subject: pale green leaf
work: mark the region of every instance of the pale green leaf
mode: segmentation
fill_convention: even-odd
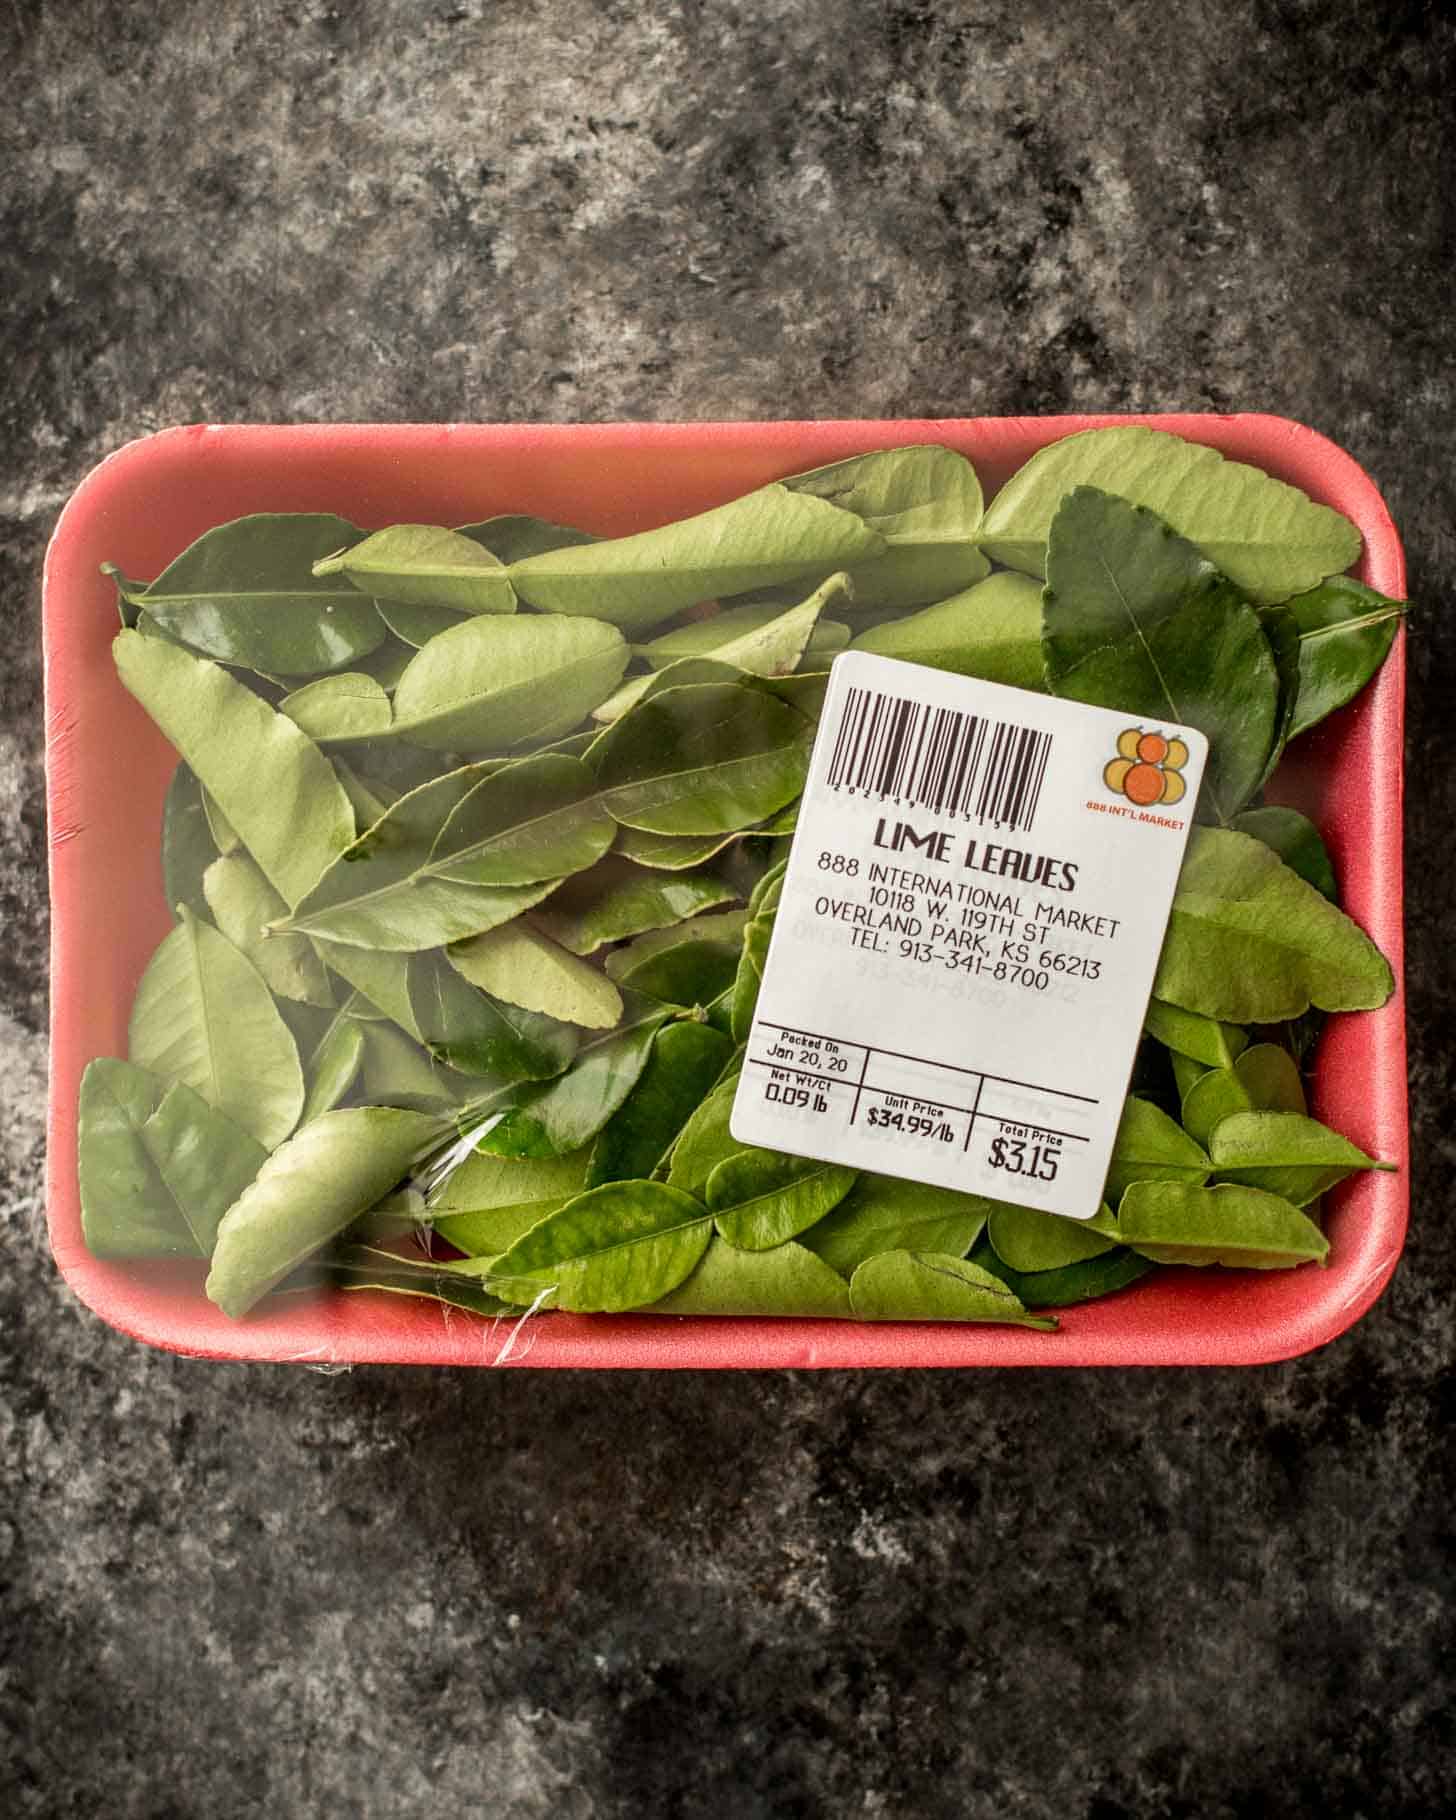
[[[1305,1214],[1281,1198],[1253,1188],[1234,1185],[1207,1187],[1169,1182],[1145,1182],[1130,1187],[1119,1208],[1119,1227],[1125,1242],[1141,1254],[1159,1263],[1257,1269],[1290,1268],[1309,1261],[1324,1262],[1329,1250],[1328,1240]]]
[[[448,962],[474,986],[504,1002],[563,1021],[594,1029],[612,1028],[621,1017],[623,1008],[620,991],[603,972],[519,919],[449,948]]]
[[[678,1288],[649,1308],[652,1314],[687,1316],[758,1316],[788,1318],[851,1319],[852,1315],[848,1283],[811,1251],[796,1243],[788,1242],[768,1252],[741,1251],[715,1236],[690,1276]]]
[[[1056,1321],[1029,1315],[1020,1300],[994,1275],[960,1258],[932,1253],[901,1250],[876,1254],[858,1266],[850,1282],[851,1306],[856,1319],[887,1321],[946,1321],[1006,1323],[1048,1331],[1056,1329]]]
[[[857,635],[849,648],[1039,692],[1046,690],[1041,643],[1041,588],[1029,578],[1014,572],[997,572],[969,588],[907,617],[888,620]]]

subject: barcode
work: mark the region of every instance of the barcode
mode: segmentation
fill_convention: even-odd
[[[1032,828],[1052,746],[1052,734],[873,690],[850,687],[840,721],[827,777],[828,786],[1021,830]]]

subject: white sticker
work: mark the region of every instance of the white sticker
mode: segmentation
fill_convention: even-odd
[[[730,1126],[737,1141],[1086,1218],[1098,1209],[1207,754],[1207,739],[1193,729],[855,652],[833,664]]]

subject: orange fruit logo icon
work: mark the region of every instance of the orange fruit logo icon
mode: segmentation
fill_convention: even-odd
[[[1103,774],[1104,784],[1113,794],[1121,794],[1138,807],[1151,807],[1158,804],[1177,804],[1186,794],[1186,782],[1181,773],[1190,753],[1183,740],[1134,727],[1123,730],[1117,741],[1118,756],[1107,764]]]

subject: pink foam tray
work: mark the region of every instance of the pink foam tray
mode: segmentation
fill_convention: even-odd
[[[1173,431],[1263,468],[1349,515],[1365,536],[1360,576],[1389,595],[1404,595],[1403,549],[1379,492],[1351,456],[1311,429],[1270,415],[1173,415],[752,424],[202,426],[173,429],[125,446],[86,477],[62,514],[45,562],[44,633],[52,942],[48,1211],[53,1253],[71,1289],[106,1322],[150,1344],[199,1357],[250,1360],[615,1368],[891,1367],[1250,1364],[1294,1356],[1336,1338],[1372,1306],[1395,1269],[1407,1224],[1407,1125],[1402,962],[1402,811],[1403,633],[1374,685],[1290,752],[1272,794],[1311,813],[1325,834],[1349,909],[1393,962],[1398,991],[1382,1011],[1332,1018],[1318,1050],[1312,1109],[1398,1171],[1355,1178],[1328,1197],[1331,1265],[1260,1274],[1169,1269],[1112,1298],[1063,1311],[1059,1333],[971,1325],[550,1314],[520,1333],[425,1302],[366,1292],[292,1299],[235,1324],[204,1299],[201,1266],[116,1264],[92,1258],[82,1241],[75,1152],[78,1084],[92,1057],[125,1054],[128,1011],[142,967],[169,925],[158,860],[160,811],[176,755],[115,677],[109,646],[118,622],[101,560],[148,578],[206,529],[243,513],[331,510],[370,528],[397,521],[463,523],[506,512],[530,513],[616,535],[709,507],[779,476],[878,447],[936,441],[966,453],[990,494],[1038,448],[1071,432],[1130,420]]]

